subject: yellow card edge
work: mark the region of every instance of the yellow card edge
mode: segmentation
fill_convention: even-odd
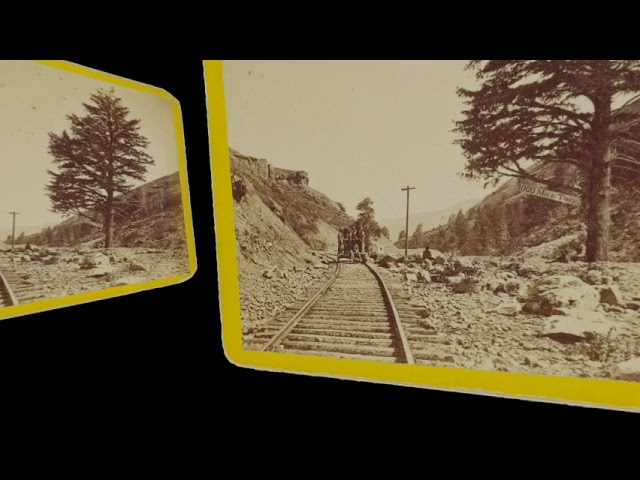
[[[186,161],[186,149],[180,102],[175,97],[163,89],[113,75],[66,61],[54,60],[34,60],[34,62],[122,86],[153,94],[171,100],[173,108],[173,115],[178,157],[178,167],[180,179],[187,246],[189,261],[189,274],[143,282],[138,284],[115,287],[57,298],[38,301],[7,307],[0,309],[0,320],[65,307],[121,296],[162,287],[179,284],[193,277],[197,269],[195,241],[192,219]]]
[[[218,270],[220,310],[223,346],[226,357],[236,366],[287,373],[295,373],[360,381],[365,380],[401,386],[411,386],[463,393],[468,393],[589,407],[604,407],[615,410],[640,412],[640,383],[599,379],[587,379],[471,370],[467,369],[377,363],[357,360],[337,359],[279,353],[243,351],[236,242],[224,90],[223,66],[221,60],[204,60],[209,132]]]

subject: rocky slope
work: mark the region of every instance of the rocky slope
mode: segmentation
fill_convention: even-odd
[[[302,296],[326,274],[328,268],[327,261],[321,252],[328,252],[334,255],[337,250],[337,229],[345,227],[353,221],[336,202],[309,187],[309,177],[303,172],[292,172],[274,167],[265,160],[242,155],[234,150],[230,150],[231,167],[234,190],[234,207],[243,325],[246,333],[256,324],[276,314]]]
[[[121,247],[139,247],[186,250],[186,240],[179,173],[177,172],[138,187],[117,198],[115,214],[114,245]],[[23,243],[41,246],[67,246],[84,245],[99,246],[103,239],[102,230],[98,223],[91,224],[79,216],[75,216],[57,225],[44,229],[38,233],[26,236]]]
[[[461,213],[444,225],[428,232],[421,233],[414,243],[421,244],[427,243],[434,248],[464,255],[515,255],[556,259],[563,249],[573,250],[577,247],[583,246],[586,235],[585,215],[582,206],[573,206],[517,191],[518,179],[511,179],[466,213]],[[615,181],[612,197],[612,218],[610,256],[612,261],[640,261],[640,212],[637,200],[640,189],[640,181],[636,180]],[[549,178],[572,175],[571,169],[542,165],[535,168],[536,174]]]

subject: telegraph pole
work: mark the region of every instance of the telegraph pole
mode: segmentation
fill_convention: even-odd
[[[415,189],[415,187],[411,187],[407,186],[407,187],[400,190],[408,192],[407,193],[407,198],[406,219],[405,242],[405,258],[408,258],[408,251],[409,229],[409,197],[410,191]]]
[[[12,237],[12,248],[10,249],[14,250],[15,242],[15,223],[16,215],[20,214],[20,212],[14,212],[16,211],[12,212],[8,212],[13,216]]]

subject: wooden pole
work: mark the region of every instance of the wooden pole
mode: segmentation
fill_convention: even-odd
[[[405,258],[408,258],[408,250],[409,228],[409,197],[410,191],[415,189],[415,187],[411,187],[407,186],[407,187],[402,189],[402,191],[406,191],[407,193],[407,197],[406,218],[405,241]]]
[[[8,212],[13,216],[12,229],[12,245],[11,250],[14,250],[15,242],[15,231],[16,215],[21,213],[19,212],[14,212]]]

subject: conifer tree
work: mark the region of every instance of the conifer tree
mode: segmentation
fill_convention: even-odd
[[[46,188],[53,205],[53,211],[69,215],[79,215],[101,223],[103,228],[105,248],[112,246],[114,214],[114,200],[118,194],[124,194],[132,188],[131,180],[144,181],[148,166],[155,163],[146,150],[150,142],[139,132],[140,119],[129,119],[130,111],[111,90],[100,90],[90,96],[90,102],[82,104],[86,112],[84,116],[73,114],[66,116],[70,123],[70,133],[65,130],[60,134],[49,132],[49,152],[59,172],[47,171],[52,178]]]
[[[632,104],[634,96],[614,111],[614,104],[640,92],[640,60],[474,60],[467,67],[474,70],[481,86],[476,90],[459,89],[458,93],[468,104],[463,120],[456,122],[459,142],[467,159],[464,177],[495,183],[503,176],[520,178],[581,196],[584,202],[587,226],[586,255],[588,261],[606,261],[608,257],[608,244],[610,224],[611,171],[640,173],[640,127],[638,107]],[[536,162],[547,164],[566,164],[575,169],[577,182],[567,182],[554,176],[549,177],[532,172],[530,168]]]

